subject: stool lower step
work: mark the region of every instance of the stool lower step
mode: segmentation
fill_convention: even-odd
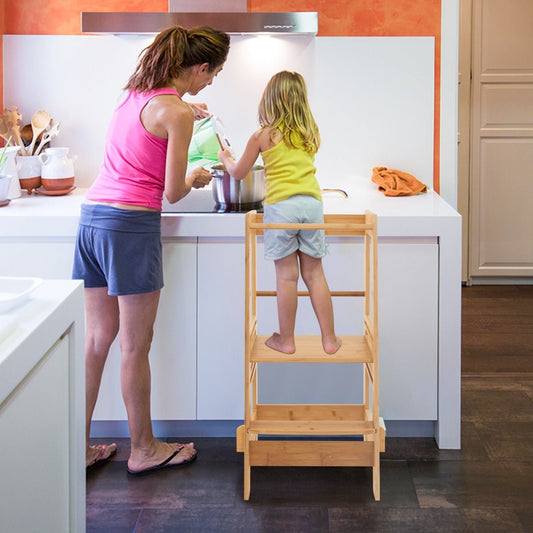
[[[245,425],[243,424],[236,429],[236,451],[242,453],[245,449],[246,436],[250,442],[258,441],[259,434],[250,431],[246,432]],[[379,428],[378,432],[379,436],[379,444],[380,452],[385,452],[385,445],[386,429],[384,421],[381,416],[379,419]],[[368,434],[363,437],[364,441],[374,441],[374,434]],[[314,440],[308,442],[313,445],[318,444],[320,445],[320,441]],[[326,439],[325,442],[329,442]]]
[[[313,420],[283,421],[285,420],[258,420],[256,421],[251,421],[249,427],[249,432],[266,435],[366,435],[376,433],[376,429],[371,421],[333,421],[323,420],[319,421]]]

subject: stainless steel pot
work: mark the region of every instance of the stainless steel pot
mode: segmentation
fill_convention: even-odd
[[[242,180],[237,180],[230,175],[222,164],[211,166],[211,172],[214,179],[212,181],[212,190],[217,209],[227,211],[246,211],[252,209],[260,208],[264,199],[265,191],[265,180],[264,167],[260,165],[255,165],[246,177]]]

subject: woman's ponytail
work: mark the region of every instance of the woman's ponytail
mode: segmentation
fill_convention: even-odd
[[[179,77],[183,70],[194,65],[208,63],[210,72],[223,63],[227,57],[229,50],[229,37],[226,33],[207,27],[197,28],[189,30],[178,26],[174,26],[163,31],[157,35],[152,44],[142,51],[135,71],[130,78],[124,89],[144,92],[168,86],[170,81]]]

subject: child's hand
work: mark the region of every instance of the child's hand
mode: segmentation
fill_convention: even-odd
[[[227,163],[233,161],[233,157],[231,153],[228,148],[223,148],[219,150],[218,155],[218,159],[227,167]]]

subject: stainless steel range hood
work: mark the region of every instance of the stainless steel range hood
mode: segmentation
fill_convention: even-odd
[[[305,34],[316,35],[318,28],[318,12],[259,13],[253,12],[188,12],[182,13],[168,12],[146,13],[118,12],[81,12],[81,33],[116,34],[155,34],[170,26],[179,25],[188,28],[203,26],[210,26],[216,29],[232,34]]]

